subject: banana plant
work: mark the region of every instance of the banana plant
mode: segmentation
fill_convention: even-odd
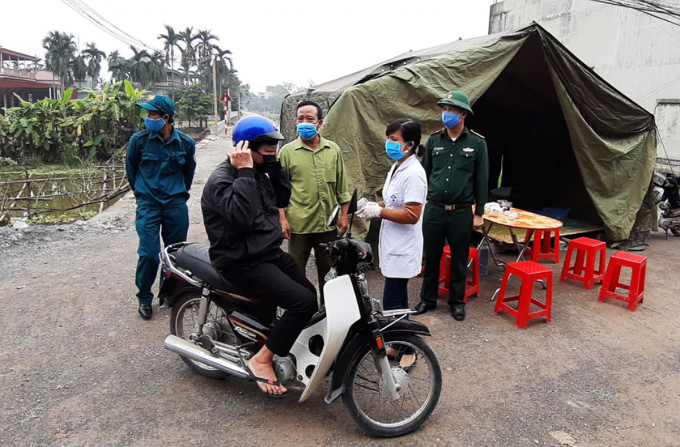
[[[54,162],[78,159],[83,160],[106,160],[117,153],[133,133],[141,129],[143,112],[136,104],[144,99],[144,91],[135,89],[128,80],[105,85],[101,92],[88,91],[87,97],[79,100],[72,99],[73,89],[67,89],[60,100],[47,98],[33,103],[21,100],[20,107],[6,109],[6,114],[0,117],[0,156],[10,157],[16,159],[37,158],[45,162]]]

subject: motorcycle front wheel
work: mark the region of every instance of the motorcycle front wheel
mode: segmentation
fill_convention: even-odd
[[[404,435],[417,429],[426,421],[438,403],[442,385],[442,375],[440,365],[435,353],[420,337],[413,335],[398,335],[385,338],[385,345],[388,350],[388,358],[395,380],[401,387],[398,400],[393,400],[376,365],[373,353],[367,345],[360,353],[345,378],[343,402],[357,424],[370,435],[378,437],[395,437]]]
[[[211,300],[202,334],[198,334],[198,319],[200,302],[202,298],[200,292],[196,291],[185,292],[173,304],[170,321],[170,330],[172,334],[189,341],[191,335],[196,335],[209,334],[213,340],[234,344],[235,340],[227,319],[227,312],[215,301]],[[228,376],[228,373],[186,357],[180,356],[185,363],[195,372],[203,376],[215,379],[222,379]]]

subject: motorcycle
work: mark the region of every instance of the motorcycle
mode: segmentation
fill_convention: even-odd
[[[654,173],[654,180],[655,185],[654,190],[655,200],[662,212],[659,218],[658,226],[666,232],[666,239],[668,239],[668,232],[671,231],[673,235],[680,237],[680,192],[678,186],[678,178],[672,174],[666,174]]]
[[[380,301],[370,298],[365,273],[373,260],[370,244],[351,238],[353,214],[357,208],[357,194],[355,189],[349,208],[352,217],[347,235],[328,244],[326,249],[333,264],[324,287],[325,303],[300,334],[288,356],[274,358],[274,370],[280,383],[300,382],[304,388],[298,402],[305,402],[326,378],[330,376],[330,388],[324,402],[330,404],[341,398],[354,421],[370,435],[380,437],[397,437],[413,431],[426,421],[438,403],[442,384],[442,374],[437,356],[421,337],[432,335],[423,323],[408,319],[409,309],[383,311]],[[178,354],[193,371],[207,377],[218,379],[231,375],[248,380],[254,380],[246,368],[248,360],[264,345],[276,319],[276,312],[255,298],[247,296],[223,278],[210,262],[207,246],[195,243],[181,243],[168,246],[161,254],[166,276],[162,288],[171,309],[170,332],[164,343],[166,349]],[[336,205],[328,222],[331,227],[337,222],[340,207]],[[401,366],[403,355],[415,359],[407,366]]]

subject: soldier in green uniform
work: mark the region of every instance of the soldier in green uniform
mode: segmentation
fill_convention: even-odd
[[[425,270],[421,293],[421,301],[414,309],[417,315],[435,308],[437,304],[440,262],[445,242],[450,246],[451,258],[450,269],[451,279],[448,303],[451,307],[453,318],[459,322],[465,319],[464,297],[468,255],[472,228],[479,229],[483,224],[483,214],[488,195],[489,164],[486,143],[481,135],[474,133],[465,126],[466,117],[473,114],[468,97],[461,91],[451,91],[437,103],[442,109],[442,120],[446,128],[431,135],[426,144],[426,151],[422,161],[428,180],[428,194],[423,223]],[[473,215],[472,205],[477,206]]]

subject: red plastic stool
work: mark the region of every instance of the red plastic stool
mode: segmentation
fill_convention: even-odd
[[[497,315],[501,309],[515,317],[517,327],[523,329],[527,327],[529,320],[541,317],[545,317],[548,324],[551,319],[552,301],[552,286],[553,274],[552,270],[533,261],[523,261],[507,264],[502,282],[499,296],[494,311]],[[512,297],[505,297],[508,281],[511,274],[519,277],[522,281],[520,294]],[[533,297],[533,287],[535,282],[542,279],[546,280],[546,295],[545,302],[541,303]],[[513,308],[506,304],[513,301],[518,301],[517,309]],[[531,304],[538,306],[541,310],[531,312]]]
[[[524,242],[524,245],[527,246],[525,253],[529,254],[531,260],[537,262],[543,259],[550,259],[559,265],[559,251],[560,231],[558,227],[557,229],[539,230],[527,230]],[[534,243],[530,246],[526,245],[530,242],[532,235],[534,235]],[[551,246],[551,239],[554,238],[554,244]]]
[[[472,295],[479,296],[480,287],[479,270],[479,256],[477,248],[470,248],[469,250],[468,265],[472,260],[472,275],[471,279],[466,279],[466,288],[464,296],[464,302],[467,302],[468,297]],[[450,285],[450,246],[445,246],[440,265],[439,283],[443,285],[439,285],[439,294],[448,294]]]
[[[571,278],[583,282],[586,289],[593,289],[595,282],[601,282],[604,276],[605,271],[606,251],[606,243],[585,237],[581,237],[570,241],[565,261],[562,270],[560,281],[564,282],[566,278]],[[576,250],[576,258],[572,267],[571,261],[574,250]],[[600,256],[597,270],[595,267],[598,252]]]
[[[613,298],[628,302],[628,309],[632,311],[636,310],[639,302],[643,302],[646,274],[647,258],[644,256],[622,251],[613,254],[610,259],[599,296],[599,301],[604,302],[606,298]],[[631,280],[629,285],[619,283],[620,274],[623,267],[630,267],[632,270]],[[628,296],[615,293],[617,288],[622,288],[629,291]]]

